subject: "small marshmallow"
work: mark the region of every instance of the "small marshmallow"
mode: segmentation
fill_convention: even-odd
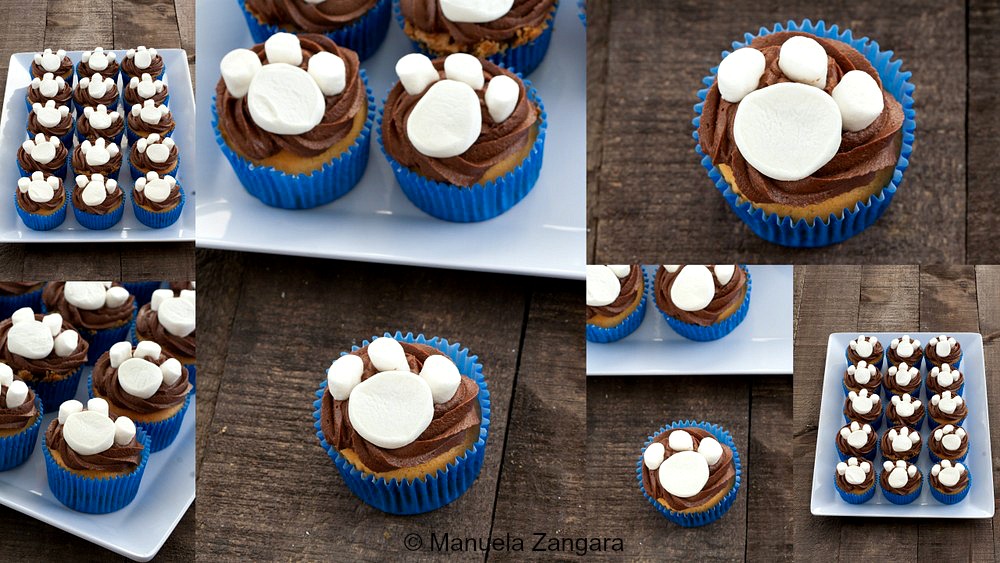
[[[689,433],[683,430],[672,430],[668,436],[668,445],[670,449],[676,452],[681,451],[689,451],[694,450],[693,439]]]
[[[651,471],[655,471],[664,460],[665,458],[665,448],[661,442],[652,442],[643,453],[644,465]]]
[[[508,76],[504,75],[497,75],[491,79],[487,88],[485,96],[485,101],[490,115],[494,122],[499,123],[504,122],[513,112],[517,105],[520,95],[520,88],[517,82]]]
[[[367,348],[367,352],[370,360],[375,368],[379,371],[409,371],[409,365],[404,351],[400,343],[393,338],[389,337],[379,337],[372,341]]]
[[[483,88],[485,81],[482,65],[479,59],[471,55],[464,53],[456,53],[447,56],[444,63],[445,76],[448,79],[466,83],[474,89],[479,90]]]
[[[283,63],[294,66],[299,66],[302,62],[302,53],[300,41],[296,35],[290,33],[280,32],[269,37],[264,43],[265,54],[269,65],[276,63]]]
[[[117,369],[125,360],[132,358],[132,345],[127,340],[113,344],[109,350],[109,359],[110,367]]]
[[[684,311],[700,311],[710,304],[715,295],[715,281],[712,273],[707,266],[699,265],[689,265],[683,267],[674,279],[670,292],[670,298],[674,305]]]
[[[732,52],[721,61],[717,74],[717,82],[720,94],[723,99],[731,103],[738,103],[748,94],[757,89],[760,79],[764,72],[766,63],[764,55],[755,48],[745,47]]]
[[[137,344],[132,355],[133,358],[147,358],[151,360],[158,360],[161,354],[162,350],[160,345],[150,340],[140,340]]]
[[[419,95],[430,85],[438,81],[440,77],[431,60],[425,55],[418,53],[411,53],[400,58],[395,65],[395,71],[406,92],[412,96]]]
[[[87,401],[86,408],[89,411],[99,412],[107,416],[109,413],[109,404],[105,399],[101,398],[92,398]]]
[[[58,357],[68,357],[75,351],[79,344],[79,334],[73,330],[67,330],[60,333],[54,340],[53,348]]]
[[[60,405],[58,419],[60,424],[65,424],[69,415],[83,411],[83,405],[80,401],[74,400],[69,400],[64,402]]]
[[[621,289],[621,283],[618,277],[610,267],[603,265],[586,265],[586,305],[596,307],[605,306],[613,302],[619,296]]]
[[[506,15],[514,4],[514,0],[440,0],[439,5],[442,14],[448,21],[459,23],[485,23],[494,21]]]
[[[233,97],[242,98],[246,95],[253,79],[263,66],[257,54],[247,49],[235,49],[224,56],[220,64],[220,71],[228,91]]]
[[[868,127],[882,112],[884,108],[883,94],[878,84],[868,73],[858,70],[852,70],[845,74],[830,94],[840,110],[844,129],[848,131],[860,131]]]
[[[329,52],[321,51],[310,57],[307,67],[309,75],[314,79],[322,92],[326,96],[333,96],[342,93],[346,86],[346,69],[343,60],[339,57]]]
[[[327,374],[328,389],[331,395],[335,400],[342,401],[349,398],[352,390],[361,382],[364,366],[363,361],[359,356],[351,354],[345,354],[334,361],[328,369]]]
[[[780,49],[779,54],[778,66],[787,77],[796,82],[822,89],[826,86],[828,58],[826,51],[820,43],[810,37],[800,36],[793,36],[784,42]]]
[[[158,311],[159,306],[163,301],[175,297],[172,291],[168,289],[156,289],[151,296],[150,306],[151,310],[155,312]]]
[[[18,407],[24,404],[27,400],[29,388],[22,380],[17,380],[9,384],[6,395],[6,407],[10,409]]]
[[[114,423],[115,430],[114,435],[114,443],[120,446],[125,446],[131,443],[136,435],[136,428],[134,423],[130,418],[123,416],[119,416]]]
[[[56,337],[62,331],[63,319],[59,313],[54,313],[43,316],[42,323],[47,327],[48,327],[53,337]]]
[[[724,286],[731,281],[735,273],[736,265],[715,265],[713,269],[716,277],[720,285]]]
[[[183,367],[179,360],[175,358],[169,358],[159,366],[162,374],[164,384],[169,385],[175,384],[180,378],[183,371]]]
[[[621,279],[628,277],[631,271],[631,265],[608,265],[607,267],[611,269],[615,276]]]
[[[13,370],[5,363],[0,362],[0,386],[10,386],[14,379]]]
[[[434,404],[444,404],[453,398],[461,382],[461,376],[456,365],[445,355],[431,355],[425,361],[419,375],[428,385],[431,390]]]
[[[125,304],[130,296],[129,292],[126,288],[119,286],[114,286],[106,290],[105,299],[105,307],[112,308],[117,308]]]
[[[718,441],[711,437],[707,437],[701,440],[697,452],[703,456],[704,456],[710,467],[713,465],[722,457],[723,451],[722,447]]]

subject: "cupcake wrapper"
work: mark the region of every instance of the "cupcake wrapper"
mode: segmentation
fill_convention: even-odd
[[[112,141],[120,146],[125,133],[125,126],[122,130],[112,138]],[[78,142],[82,144],[82,142],[86,139],[80,131],[78,127],[77,129],[76,127],[75,136]]]
[[[122,284],[135,299],[136,307],[140,308],[151,301],[151,296],[154,291],[161,288],[164,282],[156,281],[147,281],[143,282],[123,282]]]
[[[70,162],[72,151],[69,149],[65,162],[57,169],[53,175],[63,179],[66,177]],[[17,166],[20,176],[25,177],[30,177],[31,173],[22,167],[18,160]]]
[[[307,174],[291,175],[271,167],[258,166],[239,155],[229,147],[219,131],[217,110],[214,96],[211,105],[213,127],[217,143],[247,192],[269,206],[287,209],[308,209],[329,203],[348,193],[360,180],[366,168],[370,150],[370,136],[375,113],[375,101],[368,84],[366,73],[362,68],[361,75],[366,88],[368,109],[366,121],[354,144],[338,157],[327,163],[320,169]]]
[[[104,478],[89,478],[75,473],[59,465],[54,459],[43,436],[42,448],[45,453],[46,466],[49,488],[58,500],[68,507],[79,512],[95,514],[104,514],[119,510],[130,503],[136,496],[150,453],[149,438],[143,429],[136,427],[136,440],[144,445],[140,463],[134,471],[126,475]]]
[[[502,51],[486,58],[494,63],[516,71],[525,76],[531,74],[539,65],[545,57],[550,43],[555,21],[555,16],[558,5],[558,1],[544,24],[545,28],[540,36],[528,43]],[[445,55],[431,51],[425,44],[411,38],[410,41],[414,48],[432,58],[436,58]],[[401,29],[405,29],[405,24],[398,0],[393,2],[393,12],[397,23]]]
[[[75,397],[83,368],[82,365],[66,378],[56,381],[27,382],[29,385],[41,399],[44,408],[44,412],[53,412],[58,411],[59,407],[62,403]]]
[[[123,196],[123,200],[116,210],[104,215],[94,214],[79,209],[74,206],[73,211],[77,220],[83,227],[93,230],[103,230],[111,228],[119,222],[123,216],[125,207]]]
[[[852,494],[845,491],[841,488],[837,482],[836,477],[833,478],[833,479],[836,490],[845,501],[852,504],[862,504],[872,499],[875,494],[876,486],[873,484],[869,490],[861,494]]]
[[[124,85],[121,97],[120,102],[124,110],[123,115],[127,115],[131,112],[131,107],[136,104],[129,103],[126,99],[124,93],[124,87],[127,87],[128,81],[126,81],[122,84]],[[166,105],[169,107],[170,100],[170,96],[169,91],[160,105]]]
[[[668,315],[661,310],[660,312],[670,327],[683,337],[696,341],[711,341],[720,339],[734,330],[745,318],[749,308],[752,285],[752,280],[748,269],[741,266],[747,275],[747,289],[743,302],[739,309],[723,321],[707,326],[702,326],[683,322]]]
[[[703,526],[717,520],[729,510],[734,502],[741,485],[742,475],[741,460],[734,442],[728,431],[718,425],[697,421],[682,420],[673,422],[660,428],[656,433],[648,437],[643,447],[636,465],[636,474],[639,487],[647,501],[651,504],[664,516],[671,521],[683,527],[694,527]],[[720,443],[729,447],[733,453],[733,460],[736,472],[735,482],[732,488],[722,499],[718,504],[702,512],[690,513],[675,512],[664,506],[651,496],[644,488],[642,476],[643,454],[655,437],[669,429],[686,427],[699,428],[710,432]]]
[[[585,29],[587,25],[586,0],[577,0],[577,5],[579,13],[579,17]]]
[[[926,447],[929,454],[932,464],[940,463],[943,459],[936,455],[930,447]],[[968,448],[966,448],[966,452],[958,458],[954,459],[949,459],[954,463],[964,463],[968,456]]]
[[[183,188],[179,186],[180,200],[177,206],[171,209],[159,212],[152,212],[141,207],[134,199],[134,192],[132,199],[132,208],[135,216],[145,226],[157,229],[167,227],[175,223],[179,218],[183,210],[186,198]]]
[[[73,143],[75,135],[76,129],[75,120],[74,123],[66,134],[59,136],[58,137],[64,146],[69,147],[73,147]],[[27,138],[34,139],[36,135],[26,128],[25,131]],[[51,135],[46,135],[47,138]]]
[[[909,504],[916,500],[920,496],[923,483],[912,493],[905,495],[898,494],[887,490],[884,486],[881,485],[881,479],[879,479],[880,485],[880,489],[884,497],[890,502],[894,504],[901,505]]]
[[[493,218],[507,211],[527,195],[536,184],[542,165],[547,118],[541,98],[528,80],[523,80],[531,100],[540,108],[541,122],[538,126],[538,135],[527,157],[514,169],[501,177],[486,183],[466,187],[430,180],[398,163],[385,149],[382,137],[382,128],[385,99],[379,110],[377,139],[382,152],[388,161],[402,190],[411,202],[426,213],[440,219],[455,222],[477,222]]]
[[[474,379],[479,386],[479,401],[481,416],[479,440],[464,454],[448,465],[446,470],[440,470],[434,475],[428,475],[425,480],[415,479],[411,481],[388,480],[364,474],[342,456],[326,441],[320,425],[321,399],[328,383],[324,380],[317,392],[314,404],[314,426],[321,445],[333,461],[350,490],[365,503],[385,512],[395,514],[416,514],[435,510],[459,498],[478,477],[483,461],[484,448],[488,437],[491,413],[489,392],[477,356],[471,355],[467,349],[439,337],[425,338],[421,333],[415,336],[411,333],[384,334],[401,342],[425,344],[437,348],[453,360],[461,373]],[[365,340],[362,347],[370,342]]]
[[[20,295],[0,296],[0,318],[10,318],[15,311],[24,307],[28,307],[37,312],[41,312],[41,303],[42,289],[40,289]]]
[[[928,485],[933,497],[939,502],[950,505],[960,502],[967,496],[973,485],[973,478],[971,472],[966,466],[966,470],[968,477],[968,485],[964,490],[957,493],[949,495],[938,490],[935,487]]]
[[[36,393],[35,406],[38,413],[33,423],[26,429],[19,433],[10,436],[0,437],[0,472],[12,469],[24,463],[33,452],[41,425],[44,412],[41,398]]]
[[[130,175],[133,180],[135,180],[145,176],[145,173],[144,173],[132,164],[131,160],[129,160],[129,165]],[[170,175],[177,179],[179,168],[180,156],[178,155],[177,161],[172,169],[162,173],[157,173],[161,177],[166,175]]]
[[[14,196],[15,202],[14,206],[23,223],[30,229],[37,231],[45,231],[54,229],[61,225],[65,220],[69,198],[68,194],[59,210],[51,214],[46,215],[28,212],[21,207],[17,200],[17,191],[15,190]]]
[[[155,422],[145,422],[132,419],[137,428],[142,428],[149,437],[149,448],[151,453],[156,453],[170,446],[178,434],[184,417],[190,403],[190,392],[186,398],[184,403],[180,410],[172,416],[164,420]],[[89,399],[95,397],[92,373],[87,378],[87,387]]]
[[[133,130],[128,126],[128,122],[126,118],[125,134],[129,142],[129,146],[134,145],[139,139],[144,137]],[[172,137],[173,133],[176,131],[176,127],[164,135],[161,135],[161,137]]]
[[[794,221],[790,218],[767,213],[739,197],[731,188],[718,169],[697,143],[695,149],[709,177],[737,216],[746,223],[757,236],[775,244],[794,247],[819,247],[839,243],[858,234],[876,221],[889,205],[901,183],[909,162],[916,128],[914,104],[912,94],[914,87],[909,81],[912,73],[901,70],[902,61],[893,59],[894,52],[881,50],[878,43],[865,37],[855,38],[850,29],[841,30],[835,25],[828,27],[822,19],[814,23],[807,19],[800,23],[792,21],[776,24],[772,30],[761,28],[757,35],[745,34],[743,42],[733,42],[733,50],[747,46],[754,38],[782,31],[804,31],[821,37],[839,40],[852,46],[868,59],[879,74],[885,90],[899,100],[903,108],[902,148],[890,183],[866,201],[857,203],[852,209],[846,209],[840,214],[816,220],[811,224],[804,220]],[[717,66],[703,80],[704,88],[698,92],[699,102],[693,107],[697,116],[693,121],[696,142],[704,101],[717,73]]]
[[[347,47],[357,52],[359,59],[363,61],[375,53],[387,34],[392,6],[391,0],[378,0],[375,5],[355,22],[345,27],[325,34],[339,46]],[[274,34],[283,30],[272,24],[264,24],[246,10],[244,0],[237,0],[247,22],[249,30],[255,42],[261,43]]]
[[[635,310],[627,316],[616,326],[607,328],[590,324],[586,324],[586,337],[588,341],[602,343],[614,342],[627,336],[636,330],[641,324],[645,314],[647,298],[647,290],[651,285],[651,281],[647,272],[643,269],[643,281],[642,296],[640,302]]]

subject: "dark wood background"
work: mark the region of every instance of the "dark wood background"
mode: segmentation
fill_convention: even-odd
[[[581,298],[584,283],[491,274],[198,250],[199,283],[212,291],[212,298],[199,300],[199,317],[206,319],[199,339],[214,343],[200,354],[197,426],[199,513],[197,523],[199,557],[251,560],[386,560],[427,558],[429,551],[408,552],[402,543],[407,533],[419,533],[427,546],[430,532],[475,537],[517,535],[530,538],[534,530],[561,536],[586,533],[592,526],[582,507],[585,396]],[[421,332],[458,341],[480,357],[491,395],[492,419],[482,474],[466,494],[449,506],[427,514],[409,517],[389,516],[363,503],[348,490],[314,433],[312,416],[314,395],[332,359],[367,338],[394,330]],[[521,559],[518,554],[494,553],[499,558]],[[483,560],[483,553],[465,556]]]
[[[999,60],[993,55],[1000,46],[1000,4],[995,0],[953,2],[883,0],[851,1],[764,0],[756,2],[731,2],[726,0],[614,1],[588,2],[588,253],[591,263],[625,263],[632,261],[742,262],[761,263],[862,263],[874,258],[886,263],[997,263],[1000,249],[994,242],[999,206],[994,183],[1000,169],[994,146],[1000,127]],[[917,126],[914,153],[900,190],[884,216],[864,233],[841,244],[823,249],[787,249],[760,240],[735,216],[709,180],[694,151],[691,120],[701,80],[733,41],[777,22],[806,18],[840,24],[894,51],[914,77]]]
[[[1000,399],[1000,266],[814,266],[795,268],[796,333],[794,403],[795,444],[794,489],[795,556],[797,560],[997,561],[1000,557],[1000,513],[991,520],[952,520],[858,519],[811,516],[809,507],[816,443],[817,423],[828,336],[831,332],[926,331],[979,332],[983,334],[991,428],[994,483],[1000,483],[1000,463],[996,462],[1000,447]],[[994,489],[1000,500],[1000,486]]]
[[[118,49],[132,48],[140,44],[163,48],[182,48],[187,50],[190,64],[194,64],[195,18],[195,0],[3,0],[4,15],[0,20],[0,92],[5,86],[10,57],[15,52],[36,52],[46,48],[73,50],[91,49],[96,46]],[[105,278],[131,280],[154,279],[194,279],[194,244],[190,242],[174,242],[156,243],[130,242],[120,243],[0,244],[0,279],[30,279]],[[7,162],[12,162],[13,155],[6,155]]]

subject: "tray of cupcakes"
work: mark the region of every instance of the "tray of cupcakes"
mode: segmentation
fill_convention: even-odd
[[[194,389],[195,293],[193,283],[152,283],[70,282],[0,283],[0,360],[0,504],[64,530],[129,558],[146,562],[156,554],[193,501],[195,493],[194,469]]]
[[[979,333],[898,332],[894,333],[833,333],[829,338],[819,419],[810,511],[815,515],[929,518],[992,518],[994,511],[992,468],[983,341]]]
[[[0,125],[0,153],[10,160],[4,180],[11,190],[6,212],[0,212],[0,240],[23,242],[70,242],[194,240],[193,185],[183,170],[193,165],[194,99],[185,51],[178,49],[158,49],[141,46],[126,50],[106,50],[100,47],[85,51],[44,50],[36,53],[18,53],[11,56]]]

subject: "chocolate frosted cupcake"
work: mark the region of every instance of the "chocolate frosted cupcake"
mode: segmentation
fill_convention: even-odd
[[[185,195],[181,186],[176,181],[173,176],[168,175],[161,177],[155,172],[149,172],[146,176],[137,178],[132,193],[133,211],[139,221],[145,225],[154,228],[164,228],[176,222],[182,211],[185,199]]]
[[[945,391],[940,394],[936,394],[931,397],[928,409],[928,415],[933,423],[937,425],[951,424],[957,426],[962,424],[968,414],[967,405],[961,396],[954,394],[950,391]]]
[[[84,108],[83,114],[77,119],[77,137],[81,143],[87,140],[93,142],[100,138],[105,140],[107,144],[119,144],[123,136],[125,123],[121,113],[117,111],[109,111],[105,105],[99,105],[96,109],[91,107]]]
[[[41,295],[44,282],[23,281],[21,282],[0,282],[0,319],[10,318],[16,310],[27,307],[37,312],[41,312]]]
[[[925,357],[928,363],[928,369],[935,367],[941,367],[946,364],[955,369],[960,367],[963,354],[961,346],[954,338],[944,335],[940,335],[929,340],[924,352]]]
[[[126,113],[130,112],[133,105],[138,105],[142,106],[148,100],[153,101],[155,105],[166,105],[169,100],[169,88],[161,79],[154,79],[147,73],[143,73],[141,77],[133,76],[130,80],[126,82],[122,97]]]
[[[885,409],[886,419],[890,426],[907,426],[919,430],[922,424],[926,411],[925,407],[920,400],[909,394],[893,395]]]
[[[971,475],[967,467],[960,463],[954,463],[948,460],[944,460],[933,465],[929,477],[930,490],[935,499],[945,504],[954,504],[964,499],[967,495],[971,486]]]
[[[869,424],[863,424],[853,421],[841,428],[836,437],[837,448],[841,460],[845,461],[852,457],[874,460],[877,454],[878,434]]]
[[[46,48],[43,52],[35,54],[30,69],[31,76],[35,78],[43,77],[47,74],[51,74],[64,80],[69,82],[73,72],[73,64],[65,50],[60,49],[56,51]]]
[[[881,368],[884,357],[884,350],[882,345],[875,336],[866,337],[865,335],[860,335],[855,339],[851,340],[846,351],[846,356],[848,365],[857,365],[860,361],[865,361],[870,365]]]
[[[161,138],[169,137],[177,125],[167,105],[158,105],[154,100],[145,100],[142,105],[137,104],[132,106],[126,117],[126,135],[131,143],[136,143],[141,138],[145,138],[156,133]]]
[[[916,460],[920,453],[922,445],[922,440],[920,434],[916,430],[905,427],[892,427],[883,434],[880,444],[882,455],[885,459],[893,461],[901,460],[906,461]]]
[[[23,177],[18,180],[18,187],[15,197],[17,211],[25,225],[31,229],[41,231],[53,229],[62,224],[66,217],[67,198],[61,177],[47,176],[41,172],[35,172],[29,177]]]
[[[375,107],[356,53],[321,35],[309,34],[299,36],[280,32],[250,49],[236,49],[225,56],[220,65],[222,77],[218,83],[213,107],[217,141],[246,190],[267,205],[292,209],[316,207],[330,202],[347,193],[359,180],[367,164],[370,131]]]
[[[44,106],[40,103],[34,104],[28,117],[27,130],[29,138],[33,138],[40,134],[49,137],[53,136],[58,137],[65,146],[72,146],[74,121],[68,106],[56,106],[55,102],[50,99]]]
[[[120,96],[116,80],[112,78],[105,78],[96,73],[92,76],[82,78],[78,81],[73,94],[74,101],[78,113],[82,115],[84,108],[89,107],[95,108],[100,105],[113,109],[117,108]]]
[[[869,393],[865,388],[858,392],[851,391],[845,401],[843,412],[845,419],[849,422],[856,421],[862,424],[870,424],[874,430],[878,430],[881,426],[882,422],[882,405],[878,394]]]
[[[928,450],[932,461],[936,463],[946,459],[954,463],[964,461],[968,454],[969,439],[967,432],[964,428],[949,424],[941,425],[934,429],[928,441]]]
[[[51,73],[46,73],[40,78],[36,77],[31,82],[27,89],[26,102],[29,110],[37,103],[45,106],[48,101],[54,101],[56,106],[65,106],[70,107],[72,98],[72,88],[70,82],[59,76],[55,76]]]
[[[128,50],[121,62],[120,68],[122,73],[123,83],[129,83],[133,77],[140,77],[147,74],[156,81],[163,77],[165,70],[165,65],[162,57],[155,48],[148,48],[144,46],[140,46],[136,48]]]
[[[908,504],[914,501],[920,494],[922,482],[922,475],[916,465],[903,460],[891,461],[886,460],[883,465],[883,471],[880,478],[880,487],[886,499],[895,504]]]
[[[23,381],[15,378],[12,369],[5,364],[0,364],[0,471],[6,471],[24,463],[33,451],[43,415],[41,402],[36,395]]]
[[[72,160],[72,167],[74,175],[82,175],[87,176],[98,175],[116,181],[123,162],[123,156],[118,143],[109,142],[102,138],[98,138],[93,141],[85,140],[74,149]]]
[[[195,386],[196,376],[196,295],[194,290],[182,291],[177,294],[168,289],[158,289],[153,292],[150,302],[139,309],[136,319],[135,335],[138,342],[150,340],[160,345],[165,353],[179,360],[188,371],[190,382]]]
[[[887,362],[889,366],[897,366],[903,362],[910,366],[919,368],[923,359],[923,351],[920,341],[912,338],[908,335],[903,335],[902,337],[893,339],[890,343],[890,346],[886,353]]]
[[[118,55],[113,51],[106,51],[101,47],[97,47],[91,51],[85,51],[81,56],[81,62],[77,64],[76,69],[77,78],[82,79],[98,74],[102,77],[117,80],[119,69],[119,65],[117,61]]]
[[[170,137],[162,138],[158,134],[154,133],[145,138],[141,138],[133,144],[130,152],[129,163],[130,169],[133,179],[138,179],[144,177],[151,172],[155,173],[159,176],[172,175],[176,177],[179,163],[179,151],[174,140]]]
[[[663,265],[658,268],[654,284],[654,293],[657,306],[670,326],[680,335],[693,340],[704,341],[722,338],[738,326],[745,317],[749,308],[751,283],[749,271],[743,266],[733,265]]]
[[[858,391],[865,389],[872,393],[877,393],[882,382],[882,375],[877,367],[862,360],[856,365],[849,365],[844,373],[843,382],[843,387],[846,394],[852,391]]]
[[[887,394],[898,395],[908,394],[914,396],[919,396],[922,379],[918,368],[909,366],[904,362],[896,366],[890,366],[883,381],[883,385]]]
[[[587,265],[587,339],[596,342],[609,342],[621,339],[631,333],[641,324],[645,309],[645,277],[641,265]]]
[[[57,312],[77,330],[90,344],[88,363],[92,364],[113,344],[127,338],[131,329],[135,310],[134,299],[125,288],[111,282],[92,282],[68,281],[47,283],[43,291],[43,303],[47,311]]]
[[[93,230],[100,230],[107,229],[117,224],[121,219],[124,212],[124,193],[115,179],[106,179],[100,174],[94,174],[89,177],[84,175],[78,175],[75,180],[76,189],[72,190],[71,200],[75,218],[84,227]]]
[[[861,504],[871,499],[875,492],[875,481],[876,473],[870,461],[852,457],[847,460],[839,462],[836,467],[836,471],[834,476],[835,486],[838,492],[845,501],[854,504]]]
[[[30,308],[26,307],[14,312],[10,318],[0,323],[0,359],[13,370],[15,376],[24,381],[39,395],[46,411],[54,411],[62,402],[71,398],[75,395],[83,366],[86,362],[89,345],[69,323],[57,314],[44,315],[36,314]]]
[[[22,143],[17,152],[17,159],[19,170],[22,176],[28,176],[33,172],[38,171],[59,177],[65,176],[69,157],[69,152],[66,145],[56,136],[47,136],[39,134],[32,139],[27,139]]]
[[[926,383],[926,389],[928,397],[948,391],[952,392],[953,395],[961,395],[964,388],[964,375],[957,369],[952,369],[949,364],[944,364],[940,367],[934,367],[929,370]]]

